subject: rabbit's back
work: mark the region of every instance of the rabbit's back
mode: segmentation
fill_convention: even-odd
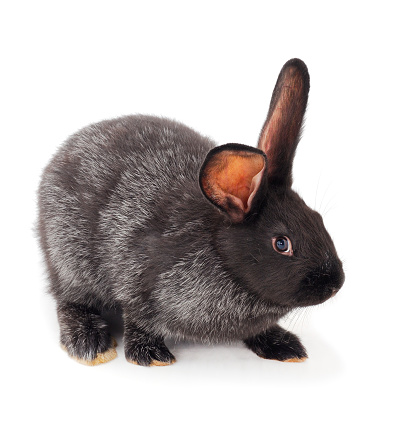
[[[136,232],[150,232],[165,220],[162,213],[167,212],[172,202],[178,202],[188,196],[200,193],[198,189],[198,172],[205,155],[215,145],[210,140],[201,136],[188,127],[170,120],[146,116],[129,116],[88,126],[69,138],[56,154],[45,170],[39,190],[39,231],[51,281],[51,291],[61,301],[85,302],[90,305],[109,305],[114,296],[113,289],[114,280],[110,280],[110,265],[124,266],[124,246]],[[135,273],[135,259],[129,259],[131,270]],[[119,274],[125,268],[118,268]]]

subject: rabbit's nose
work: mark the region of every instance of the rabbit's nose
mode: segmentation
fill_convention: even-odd
[[[337,258],[329,258],[331,259],[326,259],[324,263],[314,270],[309,272],[305,278],[305,284],[311,286],[315,286],[316,288],[323,289],[329,294],[334,294],[338,292],[344,283],[345,277],[342,267],[341,261]]]
[[[342,262],[334,255],[330,252],[326,252],[326,259],[320,268],[319,272],[319,278],[321,278],[325,285],[333,290],[333,295],[338,292],[343,285],[345,280],[345,275],[342,266]]]
[[[345,275],[341,268],[341,275],[340,273],[337,277],[337,284],[333,286],[331,286],[332,292],[332,293],[331,297],[335,296],[339,290],[340,290],[343,285],[345,280]]]

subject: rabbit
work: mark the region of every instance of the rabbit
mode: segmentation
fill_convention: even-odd
[[[309,91],[309,75],[306,65],[300,59],[291,59],[283,66],[274,89],[267,117],[260,134],[257,148],[234,143],[218,146],[210,139],[175,121],[152,116],[132,115],[93,124],[72,135],[58,151],[44,170],[38,192],[39,204],[38,232],[49,278],[49,290],[57,302],[61,345],[71,357],[86,365],[96,365],[116,358],[116,344],[101,313],[108,309],[120,309],[123,317],[125,357],[129,362],[144,366],[162,366],[174,363],[176,359],[164,343],[166,337],[211,342],[243,341],[248,348],[262,358],[301,363],[307,358],[306,350],[297,336],[279,326],[277,322],[293,309],[322,303],[337,293],[344,283],[344,272],[332,240],[325,228],[320,214],[308,207],[298,194],[291,189],[293,160],[301,132]]]

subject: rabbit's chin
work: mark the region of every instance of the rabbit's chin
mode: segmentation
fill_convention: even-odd
[[[304,307],[318,305],[323,303],[329,299],[336,295],[340,288],[327,286],[319,288],[313,287],[308,286],[299,290],[296,296],[295,303],[296,301],[296,306],[300,307]]]

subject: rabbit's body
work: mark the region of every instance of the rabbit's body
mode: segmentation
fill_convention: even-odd
[[[99,312],[103,309],[118,307],[123,312],[125,353],[128,361],[144,365],[167,365],[175,360],[163,342],[165,336],[212,341],[227,340],[243,340],[248,347],[261,357],[281,360],[300,361],[306,359],[306,351],[296,336],[280,328],[276,322],[293,308],[321,303],[336,293],[344,281],[342,266],[319,214],[309,208],[291,188],[292,161],[299,138],[309,87],[309,76],[305,65],[297,59],[288,62],[283,68],[276,85],[267,119],[260,136],[258,149],[237,144],[216,147],[213,142],[180,123],[150,116],[129,116],[99,123],[83,129],[68,139],[45,170],[39,190],[39,231],[50,279],[50,290],[57,302],[62,344],[71,356],[91,366],[115,358],[113,341]]]
[[[56,155],[44,174],[40,195],[42,204],[41,221],[42,236],[48,264],[53,278],[50,290],[60,303],[75,303],[100,308],[125,305],[126,312],[132,313],[137,323],[160,335],[213,340],[242,339],[258,333],[282,316],[288,309],[280,307],[272,307],[261,301],[249,289],[241,287],[225,269],[221,257],[213,246],[215,231],[210,229],[211,220],[221,217],[210,205],[204,205],[199,183],[198,174],[204,159],[214,144],[182,124],[154,117],[129,116],[88,126],[71,137]]]

